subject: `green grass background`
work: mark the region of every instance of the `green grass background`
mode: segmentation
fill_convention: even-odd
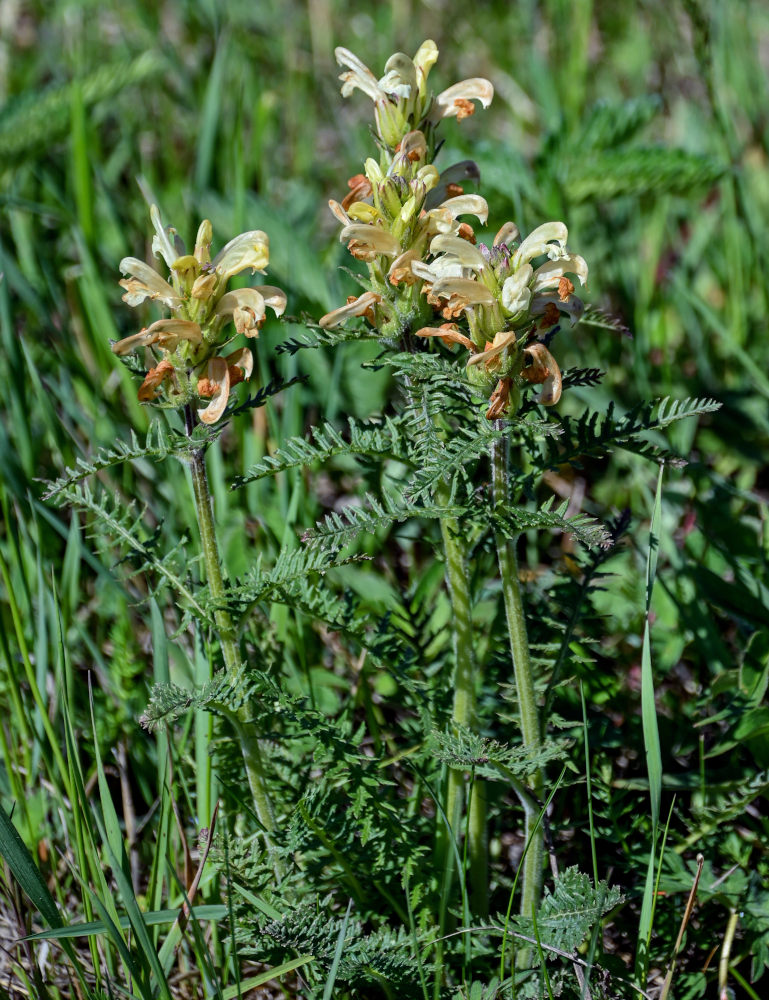
[[[0,507],[0,690],[2,753],[0,796],[44,870],[56,871],[57,848],[64,848],[66,784],[53,749],[68,716],[77,730],[83,777],[95,775],[94,743],[119,749],[110,780],[117,796],[119,768],[130,770],[137,811],[144,816],[157,799],[158,747],[137,725],[152,678],[201,681],[207,670],[179,645],[161,648],[159,620],[179,624],[163,590],[157,591],[154,629],[145,576],[126,574],[92,525],[40,501],[41,480],[148,425],[129,376],[115,361],[108,342],[138,330],[137,314],[120,302],[119,258],[149,254],[147,212],[139,179],[188,242],[201,217],[211,217],[218,246],[243,229],[264,228],[272,240],[269,280],[287,290],[293,322],[268,324],[257,346],[259,377],[306,375],[309,380],[228,429],[210,459],[225,559],[234,575],[245,572],[257,551],[274,552],[361,484],[357,472],[341,465],[304,479],[298,474],[228,494],[227,483],[267,451],[318,422],[382,412],[392,391],[385,373],[360,369],[376,350],[361,344],[289,357],[270,350],[355,290],[326,201],[340,196],[370,150],[368,98],[340,98],[332,48],[345,44],[380,74],[387,55],[433,37],[442,53],[433,74],[438,90],[466,76],[487,76],[497,88],[492,108],[448,129],[442,160],[477,159],[493,232],[510,217],[525,231],[549,217],[567,221],[571,245],[590,262],[589,301],[625,323],[634,336],[584,325],[558,345],[561,365],[598,367],[607,374],[598,388],[575,390],[562,407],[578,413],[584,399],[625,410],[644,398],[707,396],[724,404],[716,415],[676,426],[671,442],[688,464],[665,472],[653,633],[667,810],[673,800],[673,849],[666,891],[680,901],[694,852],[707,854],[711,884],[735,866],[735,872],[705,895],[687,982],[692,996],[705,995],[707,940],[716,947],[733,907],[745,914],[734,961],[744,981],[760,981],[769,948],[766,840],[769,593],[767,512],[769,419],[769,84],[769,7],[762,2],[682,2],[395,2],[363,6],[331,0],[298,2],[5,3],[0,10]],[[628,454],[578,469],[588,510],[601,515],[631,508],[631,539],[608,564],[616,576],[592,602],[595,665],[583,671],[599,791],[599,838],[615,843],[608,862],[625,885],[643,880],[649,818],[635,813],[644,781],[639,698],[645,555],[657,470]],[[142,461],[104,478],[114,497],[135,500],[145,523],[171,545],[192,530],[192,506],[180,469]],[[333,714],[346,697],[345,680],[326,667],[321,639],[301,616],[276,607],[271,613],[287,646],[287,684]],[[409,531],[396,540],[361,543],[389,559],[343,576],[379,613],[399,602]],[[526,551],[534,619],[558,554],[531,539]],[[674,939],[682,906],[658,907],[659,962]],[[190,762],[197,746],[194,726],[181,734],[178,757]],[[51,880],[66,907],[72,899],[67,867]],[[134,836],[131,860],[140,871],[152,855]],[[93,684],[94,728],[89,723],[87,674]],[[616,110],[613,120],[594,111],[599,101]],[[199,574],[193,541],[186,570]]]

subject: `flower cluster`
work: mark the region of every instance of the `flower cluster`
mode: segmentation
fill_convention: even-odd
[[[425,258],[433,238],[439,235],[473,238],[473,230],[459,218],[470,215],[485,223],[489,212],[484,198],[464,192],[463,183],[478,178],[477,166],[471,162],[456,164],[441,174],[433,164],[435,125],[445,116],[467,117],[474,109],[473,99],[488,107],[494,90],[487,80],[476,79],[457,84],[434,98],[426,89],[427,76],[439,53],[433,41],[425,41],[413,59],[398,52],[387,61],[384,76],[378,80],[348,49],[336,49],[337,60],[344,68],[342,94],[346,96],[358,87],[374,100],[376,128],[380,144],[380,159],[367,158],[363,172],[348,180],[349,193],[341,202],[330,201],[330,208],[342,226],[340,237],[353,255],[369,264],[368,291],[320,319],[322,327],[334,327],[352,316],[365,316],[385,336],[395,335],[424,308],[419,296],[421,282],[411,266]]]
[[[512,222],[502,227],[490,248],[476,242],[472,227],[459,218],[472,215],[485,225],[489,211],[484,198],[464,191],[463,183],[478,179],[478,169],[470,160],[439,172],[433,163],[437,123],[452,114],[461,119],[472,113],[476,99],[486,108],[494,95],[490,82],[480,79],[466,80],[433,97],[427,90],[427,77],[439,54],[434,42],[427,40],[412,59],[398,52],[389,59],[379,80],[347,49],[336,49],[337,61],[344,67],[342,95],[359,88],[373,100],[380,159],[367,158],[363,172],[348,180],[349,192],[341,202],[330,201],[331,210],[342,226],[340,237],[352,255],[369,265],[365,292],[320,319],[321,327],[332,328],[355,316],[363,317],[384,337],[396,337],[409,329],[424,337],[440,337],[445,344],[459,343],[469,351],[468,376],[490,397],[489,420],[518,409],[521,386],[528,382],[543,386],[537,401],[548,406],[559,401],[562,385],[560,369],[545,343],[564,313],[574,320],[582,311],[572,278],[585,285],[588,271],[584,259],[567,250],[567,227],[561,222],[545,223],[523,240]],[[445,321],[439,326],[432,326],[436,313]]]
[[[585,260],[567,249],[568,228],[561,222],[549,222],[537,228],[521,243],[517,226],[508,222],[497,234],[491,247],[475,246],[462,239],[440,235],[433,239],[429,249],[434,258],[430,264],[414,262],[413,271],[424,280],[427,298],[447,322],[438,327],[426,327],[417,332],[420,337],[438,336],[446,343],[459,343],[471,352],[467,370],[475,382],[492,394],[487,416],[492,420],[517,407],[519,381],[543,386],[537,402],[551,406],[560,400],[562,382],[559,366],[545,344],[536,337],[552,331],[565,313],[573,320],[582,313],[582,305],[569,274],[585,286],[589,271]],[[454,321],[464,318],[469,335],[462,333]]]
[[[427,91],[427,78],[438,57],[438,50],[433,40],[425,40],[412,59],[403,53],[396,53],[388,59],[383,76],[379,79],[348,49],[340,47],[335,50],[336,61],[346,70],[339,76],[343,83],[341,93],[347,98],[357,87],[374,101],[376,130],[381,143],[391,150],[396,148],[408,132],[419,130],[431,136],[434,126],[442,119],[449,117],[463,118],[473,114],[475,99],[487,108],[493,97],[493,87],[488,80],[481,78],[469,79],[456,84],[434,97]]]
[[[253,356],[248,346],[224,355],[219,353],[233,337],[224,330],[231,321],[237,334],[256,338],[269,306],[278,316],[286,309],[286,295],[271,285],[227,291],[229,279],[247,269],[263,273],[270,259],[267,234],[257,230],[241,234],[228,243],[212,260],[210,254],[212,227],[207,219],[200,224],[193,253],[189,255],[174,229],[163,227],[157,207],[153,205],[150,212],[155,234],[152,243],[153,254],[164,261],[169,270],[169,281],[145,262],[129,256],[120,262],[120,272],[128,276],[119,282],[125,291],[122,299],[134,307],[149,299],[164,304],[174,317],[158,320],[139,332],[112,344],[112,351],[120,356],[141,348],[152,348],[157,363],[149,370],[138,392],[138,400],[176,408],[185,406],[200,398],[209,402],[197,412],[201,422],[214,424],[224,413],[232,387],[252,376]]]

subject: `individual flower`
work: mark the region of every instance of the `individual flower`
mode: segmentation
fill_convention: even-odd
[[[545,344],[536,337],[555,328],[563,313],[573,319],[581,314],[582,303],[575,295],[574,277],[585,286],[589,270],[583,258],[570,252],[566,245],[568,230],[562,222],[551,222],[540,226],[521,242],[517,227],[508,222],[498,233],[491,248],[474,245],[451,234],[438,234],[429,246],[435,258],[429,263],[413,262],[412,269],[423,281],[427,299],[447,321],[462,319],[467,323],[469,336],[462,335],[455,323],[419,329],[418,336],[439,337],[446,343],[460,343],[469,350],[468,375],[490,393],[489,419],[496,419],[517,402],[519,386],[525,382],[542,386],[537,402],[551,406],[559,401],[563,385],[559,366]]]
[[[155,233],[152,242],[153,255],[164,261],[169,271],[168,280],[148,264],[130,256],[120,261],[124,302],[135,307],[148,300],[166,306],[174,317],[155,321],[148,327],[111,345],[114,353],[122,355],[145,347],[159,353],[158,363],[149,369],[137,395],[142,402],[160,401],[160,405],[179,408],[201,398],[210,400],[197,414],[204,423],[215,423],[225,410],[232,386],[251,377],[254,359],[248,347],[222,357],[218,352],[232,339],[226,328],[232,321],[236,333],[251,338],[257,337],[269,306],[279,317],[285,310],[286,297],[282,290],[271,286],[250,287],[227,291],[230,278],[246,270],[264,272],[269,260],[269,241],[264,231],[248,231],[231,240],[212,260],[210,254],[212,227],[207,219],[200,224],[193,253],[189,255],[174,229],[163,227],[157,207],[152,205],[150,213]]]

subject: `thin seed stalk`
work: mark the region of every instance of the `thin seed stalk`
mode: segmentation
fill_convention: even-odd
[[[476,723],[476,698],[475,687],[477,672],[473,643],[470,589],[464,545],[459,524],[455,519],[441,519],[441,531],[445,557],[446,579],[453,616],[454,670],[452,723],[472,730]],[[484,916],[488,914],[488,851],[485,790],[482,781],[476,780],[470,802],[467,826],[471,905],[475,915]],[[462,802],[464,787],[464,772],[451,768],[448,775],[446,814],[455,834],[461,827]],[[448,488],[443,484],[435,495],[439,503],[449,503]],[[447,844],[446,858],[450,865],[453,853]]]
[[[190,466],[195,504],[207,580],[213,604],[218,605],[214,617],[228,674],[234,675],[238,672],[241,661],[237,643],[236,631],[228,611],[223,607],[226,595],[222,573],[213,514],[213,509],[203,449],[194,449],[191,454]],[[253,734],[247,706],[230,715],[242,752],[257,819],[269,838],[275,829],[274,811],[267,791],[259,741]],[[194,419],[189,406],[185,413],[188,436],[194,425]]]
[[[501,531],[495,530],[495,537],[518,703],[523,747],[534,757],[541,747],[541,733],[521,589],[519,581],[514,539],[510,541]],[[535,802],[543,800],[544,776],[539,768],[534,775],[532,785],[534,801],[528,796],[519,796],[524,809],[525,821],[525,837],[528,847],[523,861],[521,906],[520,913],[529,918],[540,903],[544,847],[544,830],[541,823],[537,829],[538,810]],[[493,441],[491,451],[492,483],[495,508],[503,509],[509,502],[508,476],[508,440],[504,438]],[[496,425],[501,430],[501,421]]]

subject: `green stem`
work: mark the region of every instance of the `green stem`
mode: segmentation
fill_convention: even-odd
[[[205,459],[204,448],[192,450],[190,464],[194,498],[207,579],[212,601],[216,608],[214,617],[228,674],[233,676],[238,673],[241,663],[237,642],[237,633],[229,613],[225,607],[226,594],[221,568]],[[242,751],[250,789],[257,817],[269,840],[275,829],[275,817],[266,786],[259,742],[253,731],[253,725],[248,708],[245,706],[229,716],[235,729]],[[187,435],[191,434],[195,420],[190,406],[185,411]]]
[[[508,540],[501,531],[495,530],[495,537],[519,709],[522,743],[531,756],[536,756],[541,746],[540,726],[522,597],[519,581],[514,539]],[[523,862],[522,883],[521,914],[530,918],[540,901],[544,844],[543,825],[536,826],[539,812],[536,801],[543,799],[544,777],[539,767],[532,780],[533,802],[531,796],[519,796],[524,809],[526,842],[531,840]],[[492,482],[495,507],[504,508],[509,502],[508,477],[508,443],[506,437],[494,441],[491,448]],[[502,422],[497,422],[498,429],[502,429]]]
[[[477,673],[473,644],[472,617],[469,578],[460,526],[457,519],[441,519],[441,528],[445,559],[445,574],[453,616],[454,670],[452,723],[472,730],[476,723],[476,700],[475,685]],[[484,916],[488,914],[488,851],[486,821],[486,800],[484,783],[478,779],[470,803],[468,819],[468,850],[472,908],[475,915]],[[448,776],[446,814],[455,837],[461,827],[462,802],[465,782],[463,772],[450,768]],[[450,499],[447,484],[442,484],[436,492],[438,504],[448,504]],[[446,845],[445,859],[448,869],[452,865],[453,851]]]

